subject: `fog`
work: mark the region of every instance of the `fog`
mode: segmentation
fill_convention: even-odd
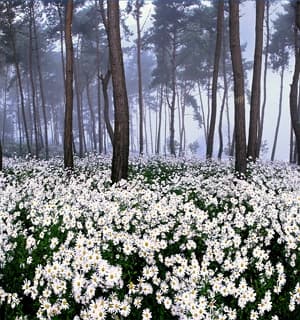
[[[64,38],[64,7],[62,1],[35,1],[32,9],[26,1],[1,1],[0,6],[1,69],[0,84],[0,138],[5,156],[24,155],[29,152],[41,158],[45,157],[48,149],[50,156],[62,155],[65,99],[64,92],[65,51]],[[143,114],[143,134],[144,154],[169,154],[170,124],[171,75],[170,48],[162,36],[169,38],[168,31],[178,26],[175,53],[176,59],[175,138],[177,155],[195,155],[205,158],[207,132],[210,125],[213,63],[216,34],[216,1],[192,1],[190,6],[177,1],[178,20],[171,16],[158,15],[158,6],[161,1],[144,1],[140,14],[141,38],[141,62]],[[73,21],[74,77],[73,145],[77,154],[81,156],[89,152],[111,153],[112,146],[107,127],[114,124],[113,98],[111,80],[108,73],[109,67],[107,37],[97,1],[75,1]],[[132,155],[139,154],[140,124],[137,57],[136,2],[120,1],[121,11],[122,44],[130,111],[130,151]],[[228,30],[228,9],[225,13],[224,38],[224,60],[220,59],[217,98],[217,113],[214,140],[213,157],[217,158],[219,146],[219,125],[222,100],[225,96],[224,87],[223,60],[225,61],[228,90],[225,101],[221,130],[224,144],[222,157],[227,159],[232,144],[234,104]],[[248,134],[255,35],[255,1],[244,1],[240,7],[240,37],[243,48],[246,100],[246,130]],[[271,64],[271,54],[276,58],[280,53],[268,52],[269,62],[267,71],[266,104],[261,154],[262,159],[270,160],[279,108],[280,74]],[[277,160],[290,161],[290,128],[289,93],[294,66],[294,52],[292,43],[285,48],[289,58],[286,62],[282,98],[282,113],[275,156]],[[275,31],[274,24],[280,14],[290,18],[289,1],[270,1],[270,44]],[[263,56],[261,83],[261,106],[263,101],[263,82],[264,60]],[[285,30],[288,35],[293,29],[293,21],[291,16],[290,29]],[[264,30],[264,49],[266,45],[266,16]],[[108,100],[104,99],[107,92]]]

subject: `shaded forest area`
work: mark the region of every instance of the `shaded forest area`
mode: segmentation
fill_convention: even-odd
[[[281,1],[280,9],[272,20],[269,13],[280,2],[265,0],[256,1],[255,44],[252,61],[246,61],[243,56],[247,46],[240,44],[240,8],[244,1],[155,0],[150,2],[139,0],[120,1],[120,9],[118,1],[91,0],[59,1],[35,0],[21,1],[0,1],[1,45],[0,49],[1,85],[0,116],[0,148],[4,156],[31,154],[38,158],[47,158],[64,153],[65,167],[73,167],[73,152],[80,157],[91,151],[101,154],[113,153],[113,169],[115,181],[127,176],[128,154],[157,154],[182,156],[188,153],[197,153],[200,146],[206,149],[206,158],[235,156],[236,170],[242,173],[246,171],[247,159],[256,160],[265,146],[263,137],[267,96],[267,74],[272,70],[280,74],[280,98],[275,112],[279,114],[274,127],[274,139],[271,146],[271,160],[276,159],[276,150],[283,104],[283,86],[284,76],[291,62],[295,66],[289,97],[291,122],[290,135],[290,162],[300,163],[300,115],[298,85],[300,67],[299,39],[300,19],[300,1]],[[197,141],[187,141],[187,131],[192,127],[187,114],[191,114],[199,132]],[[245,103],[250,105],[249,126],[246,121]]]

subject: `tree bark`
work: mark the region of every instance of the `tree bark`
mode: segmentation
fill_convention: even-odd
[[[84,153],[84,140],[83,123],[82,116],[81,93],[82,91],[78,76],[79,70],[78,71],[79,66],[78,62],[76,64],[76,60],[78,61],[78,53],[74,64],[74,79],[76,96],[77,122],[78,127],[79,147],[79,157],[82,158]],[[79,38],[78,40],[78,47],[79,45]]]
[[[277,144],[279,129],[281,117],[282,111],[282,106],[283,88],[283,82],[285,67],[284,63],[281,67],[280,80],[281,78],[280,85],[280,91],[279,106],[279,110],[277,120],[276,128],[274,137],[274,141],[272,149],[271,160],[272,161],[274,161],[276,148]]]
[[[65,33],[66,57],[66,68],[65,95],[66,99],[65,114],[64,140],[64,167],[70,169],[74,169],[73,156],[72,133],[73,119],[72,115],[73,111],[73,54],[72,31],[73,5],[73,0],[68,0],[66,7]]]
[[[255,39],[255,43],[254,66],[252,83],[251,100],[250,116],[249,129],[249,134],[247,154],[248,158],[255,162],[257,157],[258,143],[258,128],[260,112],[260,104],[261,70],[262,60],[263,38],[263,26],[264,16],[265,0],[256,0],[256,16]]]
[[[229,0],[229,17],[230,39],[230,45],[234,82],[235,113],[235,151],[236,149],[235,169],[238,173],[245,174],[247,166],[246,151],[246,144],[245,121],[245,109],[244,86],[244,77],[241,53],[239,33],[239,0]]]
[[[137,37],[137,60],[138,82],[138,92],[139,114],[139,151],[140,155],[142,155],[144,151],[143,146],[144,142],[143,133],[144,128],[143,127],[144,110],[143,101],[142,82],[142,78],[141,57],[141,38],[140,17],[140,11],[141,5],[142,5],[140,0],[136,0],[136,5],[135,3],[136,11],[136,15]]]
[[[224,21],[224,0],[218,0],[217,19],[217,31],[215,48],[214,59],[213,79],[212,84],[212,103],[210,123],[209,128],[207,145],[206,158],[208,159],[212,158],[213,152],[214,136],[216,119],[217,109],[217,86],[218,82],[219,64],[221,53],[223,33],[222,33]]]
[[[110,58],[112,78],[115,113],[115,121],[114,136],[113,153],[111,179],[113,183],[117,182],[122,179],[127,179],[128,173],[129,141],[129,113],[127,92],[126,88],[125,75],[120,34],[120,23],[119,0],[107,1],[108,13],[108,37]]]
[[[90,90],[90,82],[87,75],[86,82],[86,91],[88,104],[90,113],[90,117],[92,126],[92,147],[94,152],[96,152],[97,148],[96,133],[95,114],[93,107],[91,95]]]
[[[259,155],[260,149],[262,141],[263,130],[266,104],[267,96],[267,79],[268,59],[269,52],[270,36],[270,22],[269,24],[270,16],[269,12],[270,6],[270,1],[266,0],[266,38],[265,53],[264,64],[263,85],[263,100],[259,126],[258,133],[257,154],[258,157]]]
[[[170,140],[169,144],[170,150],[171,155],[176,156],[175,143],[175,113],[176,93],[176,33],[173,34],[172,45],[172,49],[171,66],[172,70],[171,71],[171,86],[172,98],[170,103],[168,100],[168,103],[170,111]]]
[[[290,90],[290,111],[292,126],[294,131],[296,143],[295,145],[298,151],[300,150],[300,118],[298,108],[298,85],[300,69],[300,51],[296,40],[295,43],[295,64],[293,78]],[[297,0],[295,8],[295,39],[297,38],[298,32],[300,29],[300,1]],[[297,158],[297,164],[300,165],[300,152],[298,152]]]

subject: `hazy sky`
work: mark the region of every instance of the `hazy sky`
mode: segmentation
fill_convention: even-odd
[[[272,72],[269,68],[267,78],[267,98],[265,120],[263,140],[267,140],[268,152],[263,158],[269,159],[272,149],[278,112],[279,100],[279,88],[280,84],[279,74]],[[291,83],[293,68],[293,59],[291,59],[291,64],[289,69],[286,73],[284,82],[283,103],[283,108],[275,159],[289,161],[290,118],[289,109],[289,87]],[[247,47],[243,57],[252,61],[254,54],[255,26],[255,1],[249,0],[243,3],[240,7],[240,35],[242,44],[246,43]],[[203,130],[199,131],[197,125],[192,119],[193,117],[191,108],[188,108],[186,117],[187,127],[187,137],[188,143],[198,140],[203,134]],[[150,1],[146,1],[143,11],[141,26],[146,20],[145,29],[150,26],[152,20],[148,18],[153,12],[153,7]],[[271,21],[275,19],[278,12],[282,11],[282,4],[287,1],[278,1],[276,5],[271,0],[271,6],[270,10],[271,16]],[[135,22],[133,18],[128,18],[127,21],[134,33],[135,31]],[[214,154],[217,155],[218,141],[218,133],[216,129],[215,138],[215,143]],[[202,144],[200,147],[201,154],[205,155],[205,147],[203,144],[204,140],[202,139]],[[250,107],[246,104],[246,118],[248,122]],[[251,90],[252,77],[252,73],[249,73],[248,78],[249,85]],[[233,102],[231,99],[230,106],[233,115]],[[176,125],[176,137],[178,134],[178,128]],[[224,132],[226,131],[224,118]],[[219,99],[218,106],[220,105],[220,97]],[[247,134],[248,132],[248,123],[247,124]],[[123,5],[125,2],[121,2]],[[234,94],[231,92],[231,96]],[[233,128],[233,120],[232,125]]]

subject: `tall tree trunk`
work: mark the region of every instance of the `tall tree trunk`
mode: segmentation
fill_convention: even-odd
[[[300,51],[296,41],[295,50],[296,53],[295,58],[295,64],[293,78],[290,90],[290,111],[292,126],[294,131],[297,151],[300,151],[300,116],[298,110],[298,85],[300,69]],[[300,29],[300,0],[297,0],[295,8],[295,36],[296,38]],[[298,152],[297,159],[297,164],[300,165],[300,152]]]
[[[143,101],[142,82],[142,78],[141,57],[141,35],[140,18],[140,14],[141,16],[140,10],[142,3],[142,1],[138,0],[136,0],[135,6],[136,12],[136,16],[137,38],[137,60],[138,82],[138,92],[139,114],[139,152],[142,156],[143,152],[143,129],[144,131],[143,124],[144,112]]]
[[[66,99],[65,114],[64,139],[64,167],[66,168],[73,169],[74,165],[73,160],[72,129],[73,97],[73,54],[72,31],[73,5],[73,0],[68,0],[66,7],[65,33],[66,57],[66,68],[65,95]]]
[[[250,118],[249,127],[249,134],[247,154],[248,158],[255,161],[257,157],[258,135],[258,128],[260,112],[260,97],[261,75],[262,54],[263,44],[263,24],[264,16],[265,0],[256,0],[256,16],[255,39],[255,43],[254,66],[252,83],[251,100]]]
[[[81,85],[79,79],[79,61],[78,63],[79,56],[79,52],[78,54],[79,48],[79,43],[80,39],[78,38],[77,50],[77,54],[75,59],[74,68],[74,76],[75,88],[76,96],[77,116],[78,133],[79,141],[79,157],[82,158],[84,153],[84,141],[83,124],[82,115],[81,94],[82,90]]]
[[[208,135],[207,128],[205,119],[204,106],[202,96],[201,85],[199,81],[197,83],[199,96],[200,100],[200,105],[202,121],[203,123],[204,135],[206,146],[207,144]]]
[[[247,166],[246,151],[246,143],[245,120],[245,109],[244,86],[244,77],[241,53],[240,41],[239,34],[240,34],[239,27],[239,0],[229,0],[229,16],[230,38],[230,45],[234,82],[235,113],[235,145],[236,153],[235,166],[235,170],[240,173],[245,174]]]
[[[262,141],[264,122],[266,104],[267,96],[267,80],[268,60],[269,51],[270,35],[270,22],[269,24],[270,16],[269,12],[270,6],[270,2],[269,0],[265,0],[266,4],[266,18],[265,16],[266,22],[266,40],[265,51],[264,64],[263,85],[263,100],[261,113],[259,126],[258,131],[257,155],[258,157],[259,155],[260,149]]]
[[[283,80],[284,76],[285,66],[286,65],[282,64],[280,78],[281,79],[280,84],[280,91],[279,108],[276,127],[274,138],[273,149],[272,147],[271,161],[274,161],[276,148],[277,144],[279,129],[281,118],[282,110],[282,106],[283,88]]]
[[[114,136],[113,153],[111,178],[113,183],[123,179],[127,179],[128,173],[129,141],[129,111],[123,59],[120,34],[120,23],[119,0],[107,1],[108,15],[108,38],[110,58],[112,78],[115,113],[115,121]]]
[[[93,107],[90,90],[90,83],[88,78],[87,76],[86,83],[86,91],[88,104],[90,113],[90,117],[92,126],[92,139],[93,145],[92,147],[94,152],[96,152],[97,148],[96,133],[95,114]]]
[[[215,48],[214,59],[213,79],[212,84],[212,105],[210,122],[208,136],[206,155],[207,160],[208,159],[212,158],[213,152],[214,136],[216,119],[217,109],[217,86],[218,82],[219,64],[221,53],[223,33],[224,15],[224,0],[218,0],[217,19],[217,31]]]
[[[100,40],[99,42],[100,32],[98,26],[98,22],[97,20],[97,25],[95,26],[97,31],[96,34],[96,55],[97,75],[97,102],[98,122],[98,135],[99,149],[98,149],[100,154],[103,153],[103,145],[102,124],[101,95],[101,94],[100,67]],[[98,10],[98,5],[97,0],[95,0],[95,9]]]
[[[34,131],[35,143],[35,155],[38,159],[39,155],[39,151],[38,132],[38,123],[37,117],[38,119],[38,113],[36,105],[36,93],[34,80],[33,69],[33,60],[32,62],[33,54],[33,50],[32,45],[33,41],[32,32],[32,20],[33,22],[32,16],[32,12],[33,2],[32,0],[30,1],[29,10],[29,54],[28,52],[29,60],[29,75],[31,87],[31,92],[33,112]]]
[[[168,103],[170,111],[170,143],[169,143],[171,155],[175,156],[176,155],[175,144],[175,113],[176,93],[176,34],[173,34],[172,45],[172,49],[171,66],[172,70],[171,71],[171,89],[172,95],[171,102],[168,101]]]
[[[38,39],[37,32],[35,16],[34,5],[32,7],[33,28],[35,42],[36,60],[39,80],[39,84],[41,99],[42,110],[44,123],[44,130],[45,150],[45,158],[48,159],[49,157],[48,134],[48,130],[47,126],[48,124],[46,108],[43,79],[42,75],[41,66],[40,55],[40,51],[38,43]]]
[[[158,125],[157,135],[156,148],[155,153],[158,154],[160,153],[161,135],[162,116],[163,98],[163,86],[162,84],[160,88],[159,101],[159,108]]]
[[[152,121],[151,114],[151,109],[149,106],[148,111],[149,123],[149,127],[150,138],[151,148],[151,154],[154,154],[154,150],[153,135]]]
[[[222,156],[224,143],[223,140],[223,136],[222,127],[223,117],[226,101],[226,96],[227,92],[226,91],[224,87],[224,89],[222,101],[220,112],[219,125],[218,129],[219,137],[219,146],[218,155],[218,159],[221,160]]]

